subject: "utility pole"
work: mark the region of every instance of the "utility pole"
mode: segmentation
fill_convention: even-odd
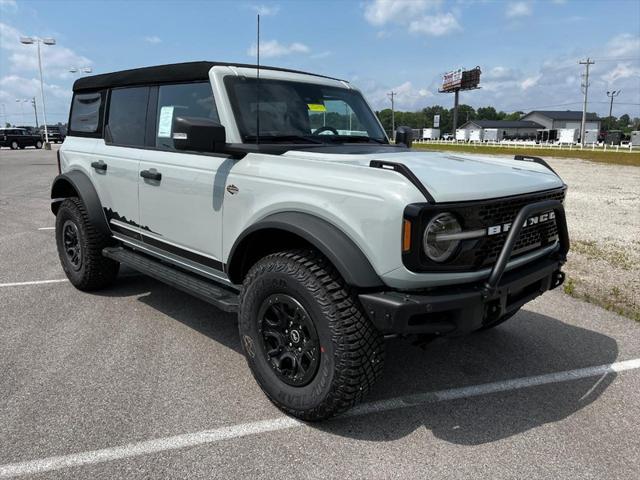
[[[31,101],[34,109],[35,119],[35,124],[37,130],[39,128],[37,111],[36,100],[34,96]]]
[[[391,103],[392,123],[392,130],[391,135],[395,140],[395,123],[394,102],[394,98],[397,94],[397,92],[392,91],[386,95],[391,99]]]
[[[589,66],[596,63],[588,58],[587,57],[586,61],[577,62],[581,65],[585,65],[585,77],[584,82],[582,85],[584,93],[584,99],[582,117],[580,135],[580,141],[583,146],[585,145],[585,128],[586,124],[587,102],[588,98],[589,76]]]
[[[607,91],[606,93],[607,95],[610,99],[610,103],[609,118],[613,117],[612,116],[612,109],[614,98],[620,94],[621,92],[621,90],[615,91],[616,90],[612,91]]]

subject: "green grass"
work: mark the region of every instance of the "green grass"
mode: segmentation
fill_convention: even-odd
[[[601,307],[605,309],[627,317],[640,323],[640,310],[638,307],[625,300],[623,292],[618,287],[614,287],[609,294],[599,294],[595,295],[591,293],[586,292],[584,286],[578,281],[568,276],[563,286],[564,292],[571,297],[576,298]]]
[[[515,155],[531,155],[541,157],[552,157],[575,158],[610,164],[614,164],[636,166],[640,167],[640,152],[634,152],[630,153],[626,151],[615,152],[609,151],[601,151],[585,149],[583,150],[578,149],[568,150],[552,149],[529,147],[505,147],[487,146],[480,144],[419,144],[415,143],[412,148],[427,150],[465,152],[484,154]]]

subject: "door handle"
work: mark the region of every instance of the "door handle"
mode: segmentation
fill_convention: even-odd
[[[162,177],[161,173],[156,171],[155,169],[152,169],[148,170],[142,170],[139,175],[143,178],[151,180],[160,181]]]
[[[100,160],[101,161],[93,162],[91,163],[91,167],[95,169],[95,170],[106,171],[107,169],[107,164]]]

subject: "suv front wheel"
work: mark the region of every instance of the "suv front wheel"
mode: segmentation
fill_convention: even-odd
[[[295,250],[272,254],[258,261],[250,270],[244,282],[240,299],[239,328],[242,346],[248,363],[259,385],[274,404],[287,413],[304,420],[315,421],[335,415],[352,407],[364,397],[381,373],[384,359],[384,339],[367,318],[357,300],[328,260],[313,250]]]
[[[82,201],[77,198],[68,198],[63,201],[58,210],[56,218],[56,240],[59,257],[63,268],[69,280],[77,288],[85,291],[94,290],[106,286],[114,280],[119,270],[119,263],[107,258],[102,255],[102,249],[110,245],[110,239],[101,234],[90,222],[86,209]]]

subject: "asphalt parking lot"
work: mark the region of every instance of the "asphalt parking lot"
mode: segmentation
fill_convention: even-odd
[[[116,286],[91,295],[77,291],[65,280],[57,259],[48,190],[56,171],[54,151],[1,149],[0,156],[0,478],[22,475],[38,478],[498,478],[637,478],[640,470],[640,324],[554,291],[538,299],[502,327],[485,333],[434,342],[423,350],[402,339],[388,340],[385,373],[365,405],[340,418],[310,426],[286,417],[267,400],[253,379],[240,352],[235,318],[162,284],[124,269]]]

